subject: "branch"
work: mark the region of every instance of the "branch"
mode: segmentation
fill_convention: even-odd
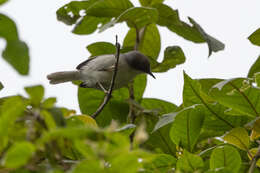
[[[116,59],[114,72],[112,77],[110,86],[107,94],[105,95],[103,103],[102,103],[96,111],[96,112],[91,115],[92,118],[96,119],[97,116],[101,113],[105,106],[108,102],[110,99],[112,95],[112,93],[114,86],[117,73],[118,69],[118,65],[120,53],[120,44],[118,43],[117,34],[116,37],[116,52],[115,57]]]
[[[253,173],[256,166],[256,164],[258,160],[260,157],[260,141],[257,141],[259,145],[257,153],[255,155],[252,159],[250,163],[250,167],[248,173]]]

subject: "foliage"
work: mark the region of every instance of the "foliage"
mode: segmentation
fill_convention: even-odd
[[[28,96],[19,95],[0,98],[0,172],[53,172],[57,173],[68,172],[78,173],[85,172],[101,172],[116,173],[127,172],[132,173],[139,172],[147,173],[158,172],[230,172],[234,173],[247,172],[253,166],[260,166],[259,161],[255,160],[259,157],[260,117],[260,105],[259,101],[260,93],[260,59],[259,57],[249,70],[248,78],[222,79],[193,79],[184,71],[183,102],[180,106],[155,98],[144,98],[143,94],[147,84],[147,76],[139,75],[127,88],[123,88],[113,91],[113,96],[107,105],[95,120],[90,116],[98,108],[104,97],[104,93],[94,89],[78,87],[78,101],[82,114],[78,114],[73,110],[55,105],[56,98],[44,98],[44,87],[40,85],[24,87]],[[185,62],[186,58],[184,53],[179,45],[170,45],[164,51],[164,56],[162,62],[157,62],[161,48],[160,27],[164,27],[184,38],[195,43],[207,43],[209,48],[209,54],[225,49],[224,44],[211,36],[193,19],[189,18],[191,25],[180,20],[178,11],[165,4],[163,0],[140,0],[141,6],[135,8],[129,0],[87,0],[83,1],[72,1],[57,10],[57,19],[68,25],[73,25],[72,33],[82,35],[93,34],[96,30],[109,32],[109,28],[119,23],[125,22],[129,28],[123,42],[122,53],[136,48],[149,58],[153,72],[159,73],[166,72]],[[28,74],[29,58],[27,45],[19,39],[15,23],[7,16],[0,14],[0,32],[0,36],[6,40],[7,44],[2,56],[8,62],[22,75]],[[87,50],[94,56],[105,54],[114,54],[116,50],[112,43],[103,41],[93,43],[87,46]],[[254,45],[259,45],[259,29],[248,38]],[[136,117],[133,121],[129,121],[129,113],[134,112]],[[0,81],[0,92],[4,92],[5,88]],[[259,167],[255,167],[254,172],[260,172]],[[1,5],[7,0],[0,0]]]

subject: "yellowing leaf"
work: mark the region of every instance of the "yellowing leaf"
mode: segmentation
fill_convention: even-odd
[[[254,122],[254,123],[252,131],[250,137],[251,140],[253,140],[259,137],[260,137],[260,118],[258,119]]]
[[[247,154],[249,159],[252,160],[252,159],[256,154],[258,152],[258,148],[252,148],[252,150],[251,148],[249,152],[250,154],[251,155]],[[260,166],[260,160],[259,158],[256,164],[259,168]]]
[[[237,147],[243,150],[247,151],[249,146],[249,137],[247,132],[244,128],[240,127],[233,129],[225,135],[223,139],[227,142],[227,143],[232,144]]]
[[[97,127],[97,122],[96,124],[95,118],[94,120],[91,116],[85,115],[77,115],[79,116],[75,116],[80,120],[84,123],[84,124],[92,126]]]

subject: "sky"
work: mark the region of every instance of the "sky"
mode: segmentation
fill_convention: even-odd
[[[162,59],[164,49],[168,46],[179,45],[183,50],[186,57],[186,62],[165,73],[155,73],[156,79],[149,77],[146,90],[144,96],[147,97],[163,99],[174,103],[178,105],[182,103],[183,70],[193,78],[221,78],[225,79],[237,77],[246,77],[248,71],[250,67],[258,57],[260,52],[260,48],[251,44],[247,38],[252,33],[260,27],[260,0],[254,0],[247,1],[243,0],[219,0],[215,1],[203,0],[190,1],[186,0],[165,0],[165,3],[174,9],[178,9],[181,19],[188,22],[187,16],[192,17],[196,22],[200,24],[207,33],[221,41],[225,44],[225,50],[217,53],[208,58],[208,49],[206,44],[195,44],[182,38],[162,27],[159,28],[161,35],[161,40],[162,46],[159,60]],[[23,88],[27,86],[40,84],[45,86],[45,97],[57,97],[57,105],[66,107],[72,109],[79,110],[77,98],[77,87],[69,83],[57,85],[50,85],[46,77],[47,74],[58,71],[70,70],[74,70],[77,65],[88,58],[90,53],[86,50],[86,46],[97,41],[103,41],[114,42],[116,33],[121,43],[127,32],[126,24],[120,24],[101,33],[96,33],[91,35],[79,36],[71,33],[72,27],[60,22],[56,20],[56,10],[60,7],[69,2],[69,0],[9,0],[9,2],[0,7],[0,12],[5,14],[12,18],[16,23],[18,28],[20,38],[27,43],[30,48],[30,56],[31,60],[29,76],[22,77],[0,57],[0,80],[6,88],[0,92],[0,97],[5,96],[19,94],[26,95]],[[5,41],[0,38],[0,53],[5,48]],[[138,0],[131,0],[134,4],[138,5]]]

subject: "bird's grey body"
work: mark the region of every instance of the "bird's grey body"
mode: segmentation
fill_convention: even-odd
[[[56,72],[49,75],[47,77],[50,81],[51,84],[56,84],[75,80],[79,80],[83,81],[81,87],[91,88],[102,89],[108,90],[111,82],[112,77],[114,70],[115,61],[116,61],[115,55],[111,54],[112,55],[102,55],[95,57],[89,59],[85,61],[77,66],[77,70],[73,71]],[[132,80],[133,80],[136,75],[143,73],[148,73],[154,77],[150,71],[150,65],[148,60],[145,56],[140,53],[136,51],[132,51],[124,54],[120,54],[118,65],[118,69],[114,87],[116,89],[126,86]],[[137,63],[144,63],[148,63],[149,69],[145,69],[148,67],[143,67],[142,64]],[[137,68],[132,66],[136,64]]]

